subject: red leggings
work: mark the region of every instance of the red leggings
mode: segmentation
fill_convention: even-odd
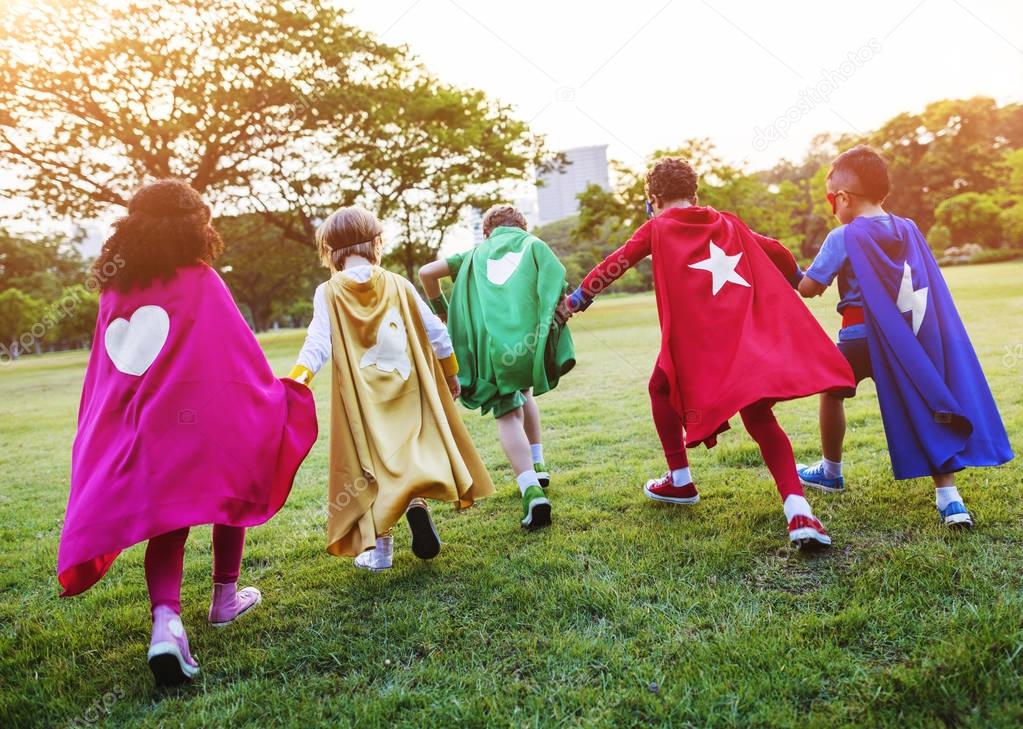
[[[170,606],[175,612],[180,613],[180,591],[182,579],[185,542],[190,532],[187,527],[149,539],[145,557],[145,572],[152,608],[162,605]],[[213,583],[235,583],[238,579],[244,546],[245,528],[220,525],[213,525]]]
[[[774,479],[783,502],[790,494],[803,495],[803,490],[799,480],[792,448],[789,439],[778,423],[769,405],[755,404],[740,410],[741,418],[747,431],[759,446],[764,460]],[[666,373],[657,365],[648,384],[654,421],[670,470],[677,470],[688,466],[685,444],[683,420],[670,402],[670,386]]]

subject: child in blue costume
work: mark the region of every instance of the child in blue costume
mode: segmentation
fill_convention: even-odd
[[[887,213],[881,206],[891,187],[885,162],[875,151],[861,145],[837,157],[827,177],[827,197],[841,226],[831,231],[798,288],[802,296],[820,296],[837,277],[840,295],[839,310],[844,320],[837,345],[851,365],[857,382],[871,376],[875,381],[895,479],[931,476],[935,484],[936,504],[942,523],[952,528],[970,528],[974,523],[955,485],[954,473],[968,467],[1001,465],[1013,458],[1008,438],[982,370],[943,277],[922,234],[913,222]],[[820,420],[823,458],[815,464],[798,468],[803,485],[831,492],[843,492],[842,448],[845,432],[844,399],[856,395],[854,389],[821,395]]]

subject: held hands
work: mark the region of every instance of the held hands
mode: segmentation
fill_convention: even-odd
[[[448,387],[453,399],[457,399],[461,393],[461,386],[457,374],[446,377]]]
[[[586,310],[592,302],[593,298],[592,295],[587,295],[581,286],[564,298],[559,304],[556,310],[555,315],[560,324],[564,324],[577,313]]]
[[[563,326],[571,319],[575,312],[573,310],[571,304],[571,298],[567,295],[558,305],[555,312],[555,319],[558,324]]]

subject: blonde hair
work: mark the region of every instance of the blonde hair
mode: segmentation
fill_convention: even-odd
[[[316,230],[316,240],[320,258],[325,266],[335,271],[343,269],[345,260],[350,256],[359,256],[379,264],[379,250],[382,227],[375,215],[361,206],[351,206],[334,211]]]
[[[482,218],[482,226],[484,237],[487,239],[495,228],[504,226],[511,227],[517,227],[527,231],[528,227],[527,220],[521,212],[511,205],[494,205],[485,212]]]

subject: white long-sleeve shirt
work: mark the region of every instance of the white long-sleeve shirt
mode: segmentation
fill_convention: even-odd
[[[313,318],[307,330],[306,339],[297,359],[297,364],[316,374],[330,358],[332,351],[330,317],[324,292],[328,282],[324,282],[317,287],[313,301]],[[412,293],[425,326],[429,340],[438,358],[443,360],[451,356],[453,349],[449,333],[445,325],[433,312],[417,291],[411,282],[403,278],[404,282]],[[361,283],[370,280],[374,266],[362,265],[346,269],[342,273]]]

